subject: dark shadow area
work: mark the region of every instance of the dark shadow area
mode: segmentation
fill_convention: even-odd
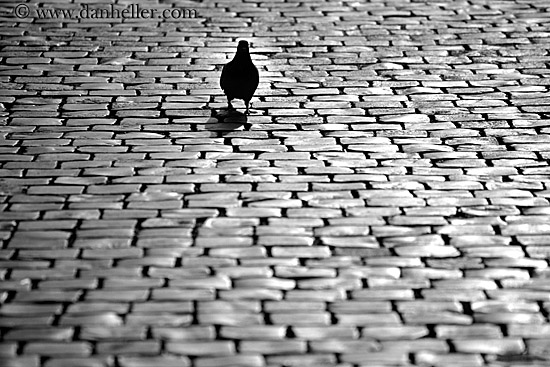
[[[219,132],[223,135],[225,133],[233,131],[248,123],[247,115],[235,109],[230,109],[226,107],[217,110],[212,108],[211,111],[211,117],[205,126],[206,130]]]

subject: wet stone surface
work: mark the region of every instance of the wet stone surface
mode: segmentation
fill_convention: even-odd
[[[400,1],[183,1],[138,3],[151,9],[196,8],[196,19],[17,19],[12,4],[2,4],[0,33],[0,365],[8,367],[147,367],[434,366],[541,367],[550,365],[550,176],[549,7],[546,0],[489,2],[484,0]],[[249,117],[243,115],[243,101],[234,102],[237,112],[228,112],[219,81],[222,66],[231,59],[239,39],[250,41],[252,58],[261,74]],[[81,3],[39,3],[41,8],[79,9]]]

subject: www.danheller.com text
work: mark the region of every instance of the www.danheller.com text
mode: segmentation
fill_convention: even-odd
[[[139,4],[131,4],[122,8],[113,4],[99,7],[86,4],[82,4],[79,8],[73,9],[43,8],[35,8],[36,16],[41,19],[54,19],[58,18],[73,19],[115,19],[119,18],[126,19],[146,19],[169,18],[177,19],[190,18],[195,18],[199,15],[195,9],[185,8],[149,8]]]

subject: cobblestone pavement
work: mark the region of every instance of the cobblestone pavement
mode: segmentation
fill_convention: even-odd
[[[550,166],[550,108],[549,75],[550,5],[547,0],[444,0],[436,1],[398,0],[211,0],[201,2],[141,2],[142,6],[197,8],[198,18],[181,20],[139,19],[17,19],[10,15],[15,3],[2,3],[0,63],[1,140],[0,287],[1,367],[245,367],[336,366],[544,367],[550,365]],[[222,110],[227,104],[218,83],[221,67],[232,58],[239,39],[249,40],[262,79],[249,118]],[[80,8],[80,3],[51,2],[57,9]]]

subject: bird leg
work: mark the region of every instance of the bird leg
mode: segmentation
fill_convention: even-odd
[[[246,109],[245,114],[248,115],[250,114],[249,109],[249,103],[250,103],[249,101],[245,101]]]
[[[229,97],[227,98],[228,102],[228,110],[232,110],[234,109],[231,103],[231,99]]]

